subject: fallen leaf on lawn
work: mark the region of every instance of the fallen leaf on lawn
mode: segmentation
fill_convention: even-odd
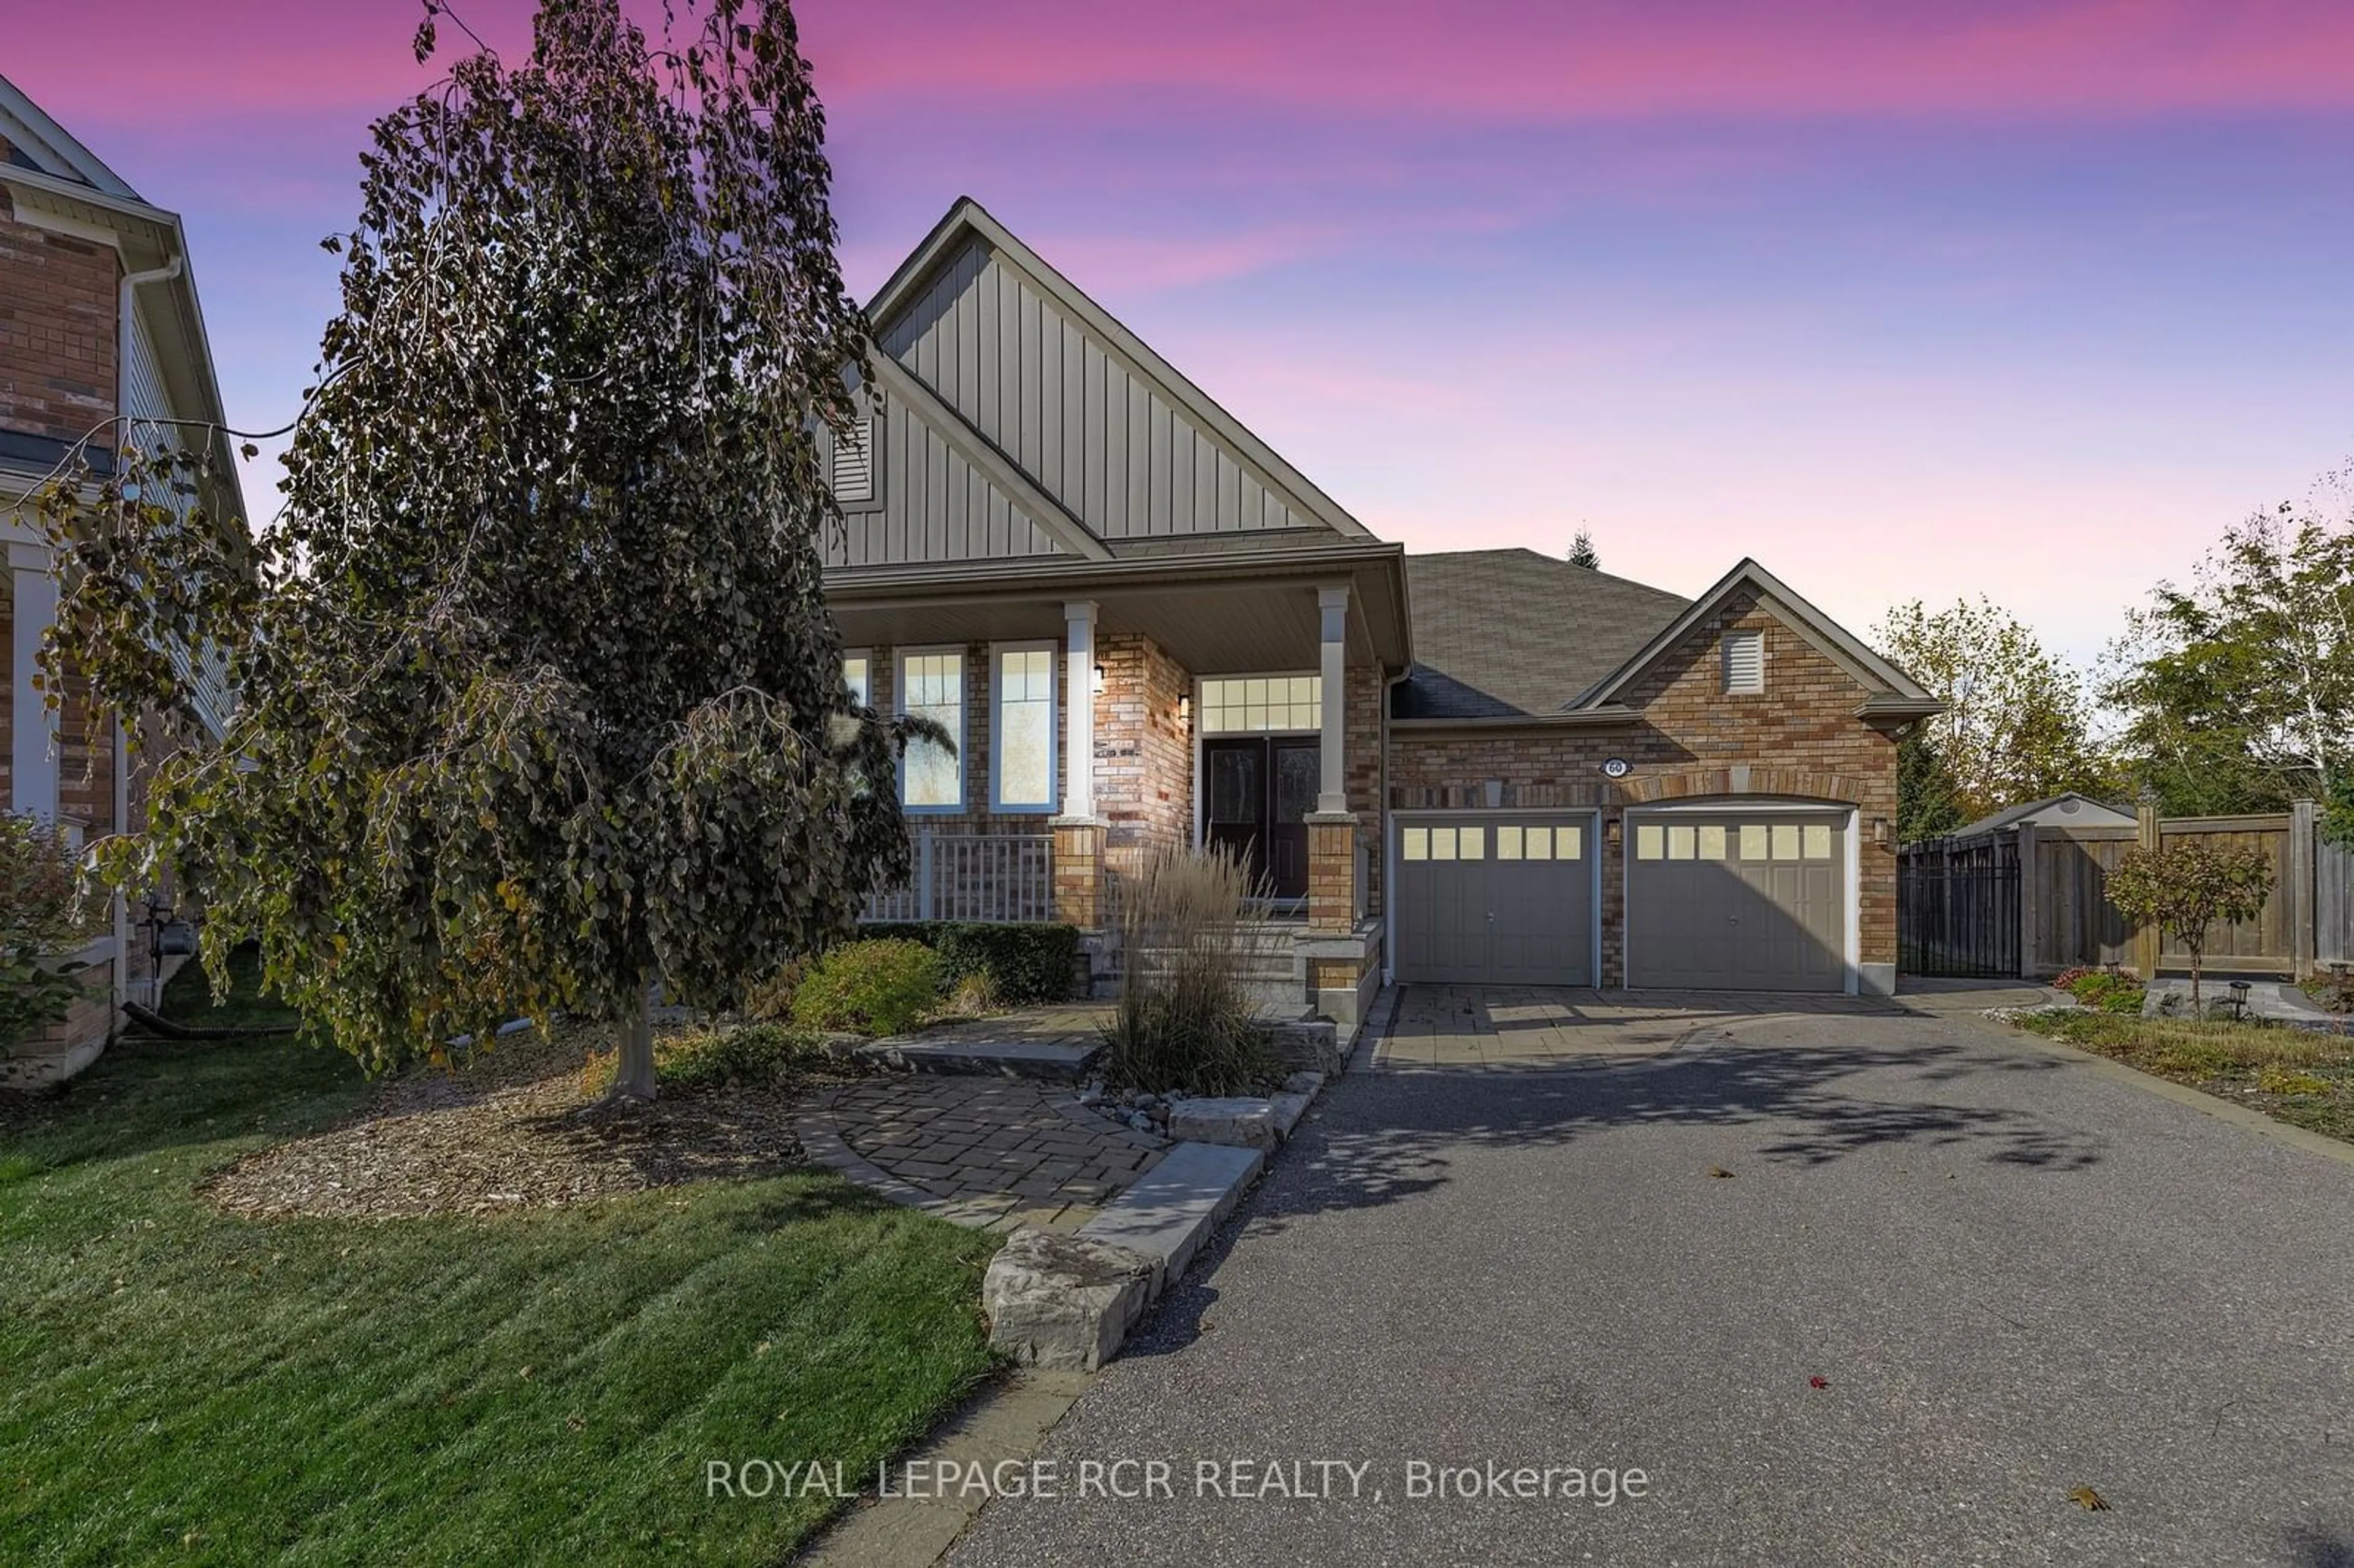
[[[525,1365],[520,1371],[519,1377],[524,1380],[529,1380],[533,1375],[535,1369],[533,1365]]]
[[[585,1429],[586,1423],[584,1418],[578,1414],[575,1414],[567,1416],[566,1423],[568,1429],[577,1433]]]
[[[2066,1497],[2089,1511],[2108,1511],[2111,1506],[2090,1486],[2078,1486],[2068,1492]]]
[[[763,1340],[756,1344],[754,1351],[755,1356],[765,1356],[771,1348],[771,1342]]]
[[[1818,1390],[1829,1389],[1829,1380],[1819,1375],[1809,1376],[1808,1383],[1810,1388]]]
[[[1730,1179],[1734,1176],[1733,1172],[1720,1166],[1712,1165],[1705,1171],[1708,1177],[1715,1179]]]

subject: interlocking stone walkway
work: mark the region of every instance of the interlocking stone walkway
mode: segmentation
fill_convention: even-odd
[[[902,1202],[962,1224],[1004,1229],[1024,1223],[1075,1230],[1160,1160],[1168,1140],[1119,1128],[1075,1103],[1070,1085],[983,1076],[918,1075],[881,1078],[843,1087],[813,1103],[795,1129],[810,1157]]]
[[[1583,989],[1416,985],[1404,988],[1396,1001],[1394,1025],[1381,1044],[1377,1062],[1385,1069],[1549,1069],[1659,1054],[1713,1022],[1766,1013],[1888,1013],[1897,1006],[1885,999],[1775,993],[1610,992]]]
[[[997,1044],[1091,1045],[1101,1043],[1113,1010],[1107,1004],[1079,1002],[1026,1007],[979,1018],[931,1024],[914,1033],[880,1044],[920,1043],[927,1044]]]

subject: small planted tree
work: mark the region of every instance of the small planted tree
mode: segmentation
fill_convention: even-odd
[[[61,830],[31,815],[0,812],[0,1055],[6,1055],[44,1027],[63,1020],[86,987],[57,966],[58,955],[94,930],[98,908],[84,895],[76,858]]]
[[[375,124],[355,228],[343,238],[342,311],[325,330],[317,385],[292,438],[281,518],[265,530],[205,510],[204,441],[140,440],[114,473],[54,488],[44,514],[63,569],[50,676],[90,681],[116,714],[155,714],[182,744],[154,775],[149,832],[113,847],[111,874],[133,883],[167,872],[207,910],[205,958],[218,984],[230,942],[259,940],[265,983],[363,1061],[383,1066],[518,1013],[606,1021],[620,1037],[617,1094],[653,1094],[649,987],[716,1005],[851,925],[873,885],[906,873],[893,730],[852,701],[822,595],[822,537],[835,515],[820,476],[818,427],[848,429],[864,332],[839,276],[820,106],[784,0],[677,0],[652,41],[610,0],[543,0],[529,57],[512,65],[478,47],[434,87]],[[223,742],[196,728],[175,646],[219,649],[240,700]],[[416,53],[429,59],[448,10],[429,0]]]
[[[2137,846],[2126,852],[2106,879],[2107,896],[2119,911],[2137,926],[2154,926],[2181,943],[2190,959],[2192,1011],[2195,1016],[2200,1006],[2200,978],[2209,929],[2213,925],[2253,918],[2264,907],[2274,880],[2269,859],[2259,848],[2219,846],[2188,837],[2153,850]]]

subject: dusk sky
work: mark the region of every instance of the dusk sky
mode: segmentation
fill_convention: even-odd
[[[1378,533],[1422,551],[1517,544],[1557,554],[1588,526],[1607,569],[1691,594],[1750,554],[1858,630],[1896,599],[1988,592],[2080,659],[2094,655],[2151,580],[2186,577],[2224,525],[2354,458],[2354,14],[2345,0],[1819,3],[1069,4],[816,0],[800,11],[831,127],[847,272],[863,300],[960,193],[973,196]],[[151,200],[185,215],[229,412],[249,429],[291,417],[334,297],[334,264],[315,241],[350,222],[366,122],[429,79],[407,49],[418,9],[403,0],[121,0],[98,11],[53,4],[16,7],[0,68]],[[496,44],[520,48],[527,4],[471,0],[459,12]],[[274,464],[249,476],[249,501],[266,513]]]

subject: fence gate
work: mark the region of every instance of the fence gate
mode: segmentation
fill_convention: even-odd
[[[1926,976],[1975,977],[2016,976],[2020,973],[2020,870],[2015,839],[1976,840],[1965,846],[1946,840],[1905,845],[1900,856],[1898,888],[1899,968],[1904,972]]]

